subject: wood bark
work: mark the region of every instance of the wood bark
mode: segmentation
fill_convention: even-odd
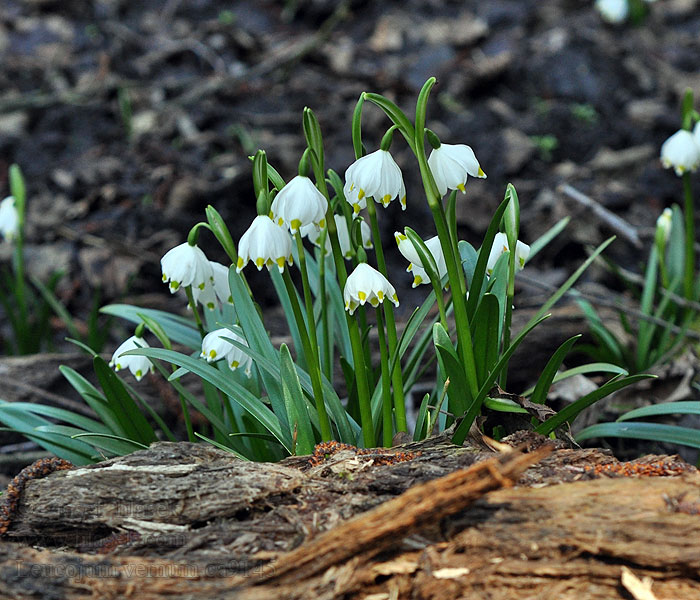
[[[205,445],[158,443],[149,449],[124,457],[30,481],[22,494],[20,507],[0,548],[0,598],[316,598],[478,598],[636,599],[629,582],[638,579],[658,599],[700,598],[700,478],[695,469],[673,457],[649,457],[632,464],[619,464],[608,452],[554,448],[534,436],[525,435],[516,440],[528,444],[530,452],[497,453],[492,450],[453,446],[443,437],[402,448],[421,454],[411,460],[378,466],[376,458],[342,450],[313,467],[304,456],[274,464],[249,463]],[[637,474],[677,476],[624,476]]]

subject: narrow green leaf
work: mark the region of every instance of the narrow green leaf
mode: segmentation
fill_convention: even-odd
[[[122,304],[111,304],[100,309],[101,313],[116,316],[137,324],[142,322],[142,313],[160,324],[172,341],[182,344],[193,350],[201,349],[201,337],[194,323],[189,319],[163,311]]]
[[[501,320],[498,298],[494,294],[486,293],[478,307],[474,321],[474,331],[473,342],[474,348],[479,350],[475,354],[475,362],[479,388],[485,383],[489,373],[493,368],[498,360],[499,346],[499,332]]]
[[[530,261],[545,247],[555,238],[560,234],[570,221],[570,217],[565,217],[558,222],[551,228],[531,244],[530,245],[530,252],[527,260]]]
[[[288,429],[284,431],[276,414],[266,407],[264,403],[235,381],[227,377],[215,367],[206,362],[174,351],[156,348],[144,348],[136,350],[131,350],[124,354],[136,354],[167,361],[176,365],[184,367],[209,382],[242,406],[259,422],[278,439],[287,450],[291,452],[291,438],[288,433]]]
[[[293,450],[293,454],[311,454],[316,443],[308,413],[308,408],[292,358],[287,345],[283,343],[280,349],[280,361],[282,386],[290,427],[290,434],[293,440],[296,438],[296,444]]]
[[[545,404],[548,392],[556,375],[559,368],[575,343],[581,337],[581,333],[570,338],[561,344],[549,360],[542,372],[532,394],[531,401],[534,403]]]
[[[578,375],[584,375],[590,373],[609,373],[627,375],[628,371],[614,364],[602,362],[597,362],[595,363],[590,363],[566,370],[556,374],[552,382],[553,384],[568,378]],[[523,396],[527,397],[534,393],[534,386],[522,393]]]
[[[653,378],[656,376],[643,374],[628,376],[617,376],[604,384],[599,388],[583,396],[563,409],[558,413],[537,427],[535,431],[543,435],[548,435],[565,422],[571,423],[583,410],[603,398],[618,390],[633,384],[644,379]]]
[[[448,393],[448,404],[450,412],[455,415],[462,415],[466,412],[467,404],[471,398],[471,394],[467,381],[464,367],[447,333],[444,328],[440,323],[436,323],[433,327],[433,338],[434,344],[438,352],[438,358],[442,365],[443,371],[450,382]]]
[[[678,444],[700,449],[700,430],[663,424],[630,422],[615,422],[613,423],[604,423],[591,426],[584,429],[576,435],[576,441],[599,437],[615,437],[647,440],[666,443]]]
[[[618,417],[617,421],[626,421],[631,419],[672,414],[700,414],[700,401],[679,401],[677,402],[666,402],[643,407],[630,411]]]
[[[156,434],[126,389],[122,381],[100,356],[96,356],[93,360],[93,366],[97,377],[104,392],[105,397],[112,408],[112,412],[120,424],[124,432],[124,437],[146,445],[157,440]]]

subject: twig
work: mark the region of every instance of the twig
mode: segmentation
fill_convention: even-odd
[[[586,195],[569,185],[560,185],[557,190],[592,211],[594,215],[607,224],[610,228],[628,241],[635,247],[639,249],[643,247],[637,231],[634,227],[608,209],[604,207],[592,198]]]
[[[513,484],[529,466],[538,462],[551,452],[552,446],[544,446],[526,455],[515,451],[476,464],[468,469],[460,470],[438,479],[412,487],[399,496],[320,535],[297,549],[283,555],[263,573],[256,584],[282,580],[289,582],[308,577],[352,558],[361,553],[365,560],[394,545],[406,536],[429,524],[438,522],[443,518],[458,512],[490,491]]]

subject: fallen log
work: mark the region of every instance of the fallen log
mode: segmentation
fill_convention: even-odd
[[[248,463],[202,444],[160,444],[125,457],[28,481],[4,542],[0,543],[0,579],[5,582],[4,597],[26,597],[251,598],[526,598],[629,599],[634,580],[649,586],[654,598],[700,598],[700,478],[692,467],[672,457],[654,457],[622,464],[603,451],[556,449],[530,437],[530,453],[500,453],[450,445],[444,437],[420,444],[408,444],[403,455],[360,454],[347,449],[315,461],[299,456],[277,464]]]

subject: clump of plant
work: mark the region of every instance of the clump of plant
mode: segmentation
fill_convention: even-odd
[[[166,253],[161,262],[163,277],[171,292],[186,295],[189,317],[125,305],[110,305],[102,310],[135,323],[135,334],[116,350],[110,364],[116,369],[130,369],[138,381],[155,368],[178,390],[189,439],[204,438],[245,458],[261,460],[312,452],[316,443],[333,439],[360,446],[390,445],[396,432],[410,433],[416,440],[451,427],[454,442],[462,443],[485,410],[539,414],[531,407],[543,403],[552,382],[581,372],[611,372],[612,379],[551,418],[535,420],[536,430],[549,435],[595,401],[642,378],[609,364],[595,364],[557,373],[578,335],[557,347],[533,388],[522,395],[505,394],[509,361],[518,346],[612,239],[601,245],[516,334],[511,331],[516,273],[567,224],[563,221],[530,246],[520,240],[520,204],[515,188],[509,184],[478,249],[457,236],[457,202],[464,202],[468,177],[486,177],[473,150],[467,145],[443,143],[426,125],[427,102],[436,79],[429,79],[419,94],[413,121],[387,97],[363,92],[354,110],[351,135],[356,160],[342,176],[327,167],[321,127],[312,110],[304,109],[302,124],[307,146],[299,160],[298,174],[286,182],[260,149],[252,159],[257,216],[236,245],[221,215],[210,205],[205,220],[193,226],[185,242]],[[69,372],[73,384],[97,412],[104,427],[98,431],[85,421],[72,432],[46,422],[39,427],[43,436],[70,447],[89,461],[88,443],[107,455],[121,452],[114,444],[146,444],[156,435],[143,415],[148,408],[95,357],[102,393]],[[402,330],[394,313],[401,301],[392,282],[398,274],[388,272],[380,230],[382,208],[397,200],[401,206],[418,201],[418,193],[408,199],[401,170],[390,151],[401,140],[414,154],[433,224],[421,231],[406,227],[394,235],[415,285],[429,287],[424,302],[414,309]],[[252,265],[267,270],[286,317],[291,343],[275,348],[244,272]],[[381,109],[389,122],[378,149],[366,149],[361,118],[368,104]],[[406,399],[415,383],[434,365],[435,383],[418,408],[416,422],[408,422]],[[210,261],[198,245],[200,235],[214,235],[227,255],[228,265]],[[181,379],[194,376],[202,382],[204,402],[186,391]],[[207,420],[207,428],[196,431],[188,412],[196,408]],[[156,337],[161,347],[152,347],[145,337],[146,330]],[[342,382],[334,380],[336,363],[342,367]],[[0,420],[6,420],[9,408],[0,404]],[[25,413],[14,410],[15,428]],[[159,424],[163,437],[172,435]]]
[[[657,220],[655,238],[647,261],[640,303],[643,317],[634,328],[624,314],[620,313],[621,322],[635,343],[628,345],[604,325],[591,304],[583,300],[578,300],[588,320],[596,345],[585,348],[591,356],[623,366],[633,372],[639,372],[671,360],[678,351],[686,346],[685,332],[697,325],[700,290],[700,276],[696,273],[695,240],[695,211],[691,177],[700,166],[700,115],[693,107],[693,94],[689,89],[683,99],[681,111],[681,128],[664,142],[661,149],[661,160],[664,168],[672,168],[683,184],[683,210],[677,205],[665,209]],[[586,428],[577,435],[578,440],[607,436],[642,439],[680,444],[700,448],[700,431],[667,424],[631,421],[638,418],[675,414],[700,414],[700,401],[683,401],[652,405],[624,413],[615,423],[602,423]]]
[[[12,264],[0,266],[0,305],[11,334],[3,338],[4,353],[15,355],[26,355],[53,348],[53,336],[50,318],[55,314],[62,320],[67,330],[75,337],[81,337],[77,326],[65,307],[55,294],[55,289],[63,275],[61,271],[52,273],[48,281],[44,282],[27,274],[25,248],[26,190],[24,178],[18,165],[12,165],[9,170],[9,181],[11,195],[0,201],[0,235],[5,242],[12,245]],[[86,342],[95,347],[100,347],[106,338],[96,324],[98,304],[90,316],[87,335],[83,336]]]

